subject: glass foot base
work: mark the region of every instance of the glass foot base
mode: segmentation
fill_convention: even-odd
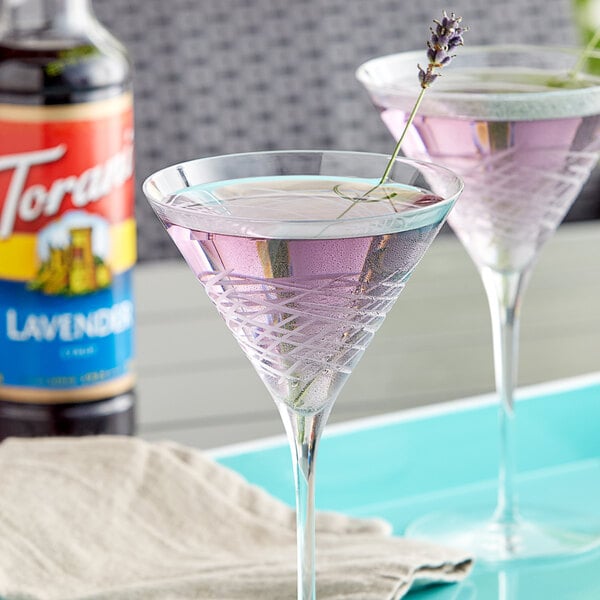
[[[406,537],[419,538],[444,545],[463,549],[471,553],[478,561],[495,564],[523,560],[540,560],[554,558],[565,558],[590,551],[600,546],[600,523],[594,518],[587,519],[582,515],[570,515],[555,513],[533,515],[526,519],[522,517],[511,523],[503,523],[489,517],[489,513],[482,514],[475,512],[465,512],[464,516],[438,513],[426,516],[414,522],[407,527],[405,533]]]

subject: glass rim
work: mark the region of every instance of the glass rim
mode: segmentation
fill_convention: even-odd
[[[374,57],[364,62],[355,70],[355,77],[367,90],[392,97],[405,97],[413,102],[420,89],[417,76],[417,64],[426,60],[425,50],[410,50]],[[486,92],[446,91],[437,89],[435,84],[427,91],[426,99],[454,103],[466,102],[471,103],[492,103],[515,104],[534,101],[538,102],[543,99],[554,100],[567,96],[575,102],[580,98],[592,98],[600,104],[600,75],[585,72],[586,78],[592,85],[576,88],[560,88],[534,91],[506,92]],[[542,46],[530,44],[499,44],[497,45],[482,45],[461,47],[457,52],[456,62],[448,67],[458,70],[470,68],[460,66],[460,57],[466,55],[499,55],[503,53],[517,53],[548,56],[553,54],[573,57],[573,68],[584,48],[564,46]],[[398,85],[377,83],[367,70],[389,61],[401,59],[414,69],[414,88],[406,85],[407,79],[403,78]],[[600,50],[590,50],[586,56],[600,61]],[[576,110],[567,111],[575,116],[579,115]],[[450,77],[450,70],[442,77]]]
[[[418,172],[420,168],[444,173],[453,183],[453,193],[435,204],[415,207],[403,212],[353,217],[317,219],[276,219],[254,218],[241,216],[215,215],[205,214],[207,220],[216,220],[226,223],[244,225],[271,225],[275,223],[300,228],[318,225],[325,227],[331,225],[346,225],[373,224],[388,221],[392,218],[400,221],[435,210],[439,210],[453,204],[463,191],[464,185],[462,178],[449,168],[433,162],[399,156],[393,162],[414,167]],[[291,155],[332,155],[354,157],[362,156],[380,159],[387,164],[392,156],[373,152],[344,150],[276,150],[256,151],[209,156],[189,160],[167,166],[146,177],[142,184],[142,190],[149,203],[166,211],[171,211],[175,214],[201,216],[195,208],[169,206],[163,201],[185,188],[184,186],[168,195],[161,193],[153,184],[153,180],[162,174],[183,170],[187,166],[199,163],[208,163],[224,159],[235,160],[262,156]],[[335,174],[325,176],[335,179]],[[391,180],[391,184],[403,183]],[[357,179],[369,179],[356,176]],[[339,177],[348,178],[347,174]],[[152,185],[156,191],[151,190]]]

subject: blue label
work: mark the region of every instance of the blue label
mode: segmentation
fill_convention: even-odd
[[[0,281],[0,385],[47,389],[51,390],[80,388],[107,382],[131,373],[134,350],[134,307],[132,289],[132,270],[114,276],[110,287],[93,293],[79,296],[52,296],[28,289],[24,282]]]

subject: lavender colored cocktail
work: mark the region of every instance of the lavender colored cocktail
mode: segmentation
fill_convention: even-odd
[[[271,219],[315,221],[334,219],[348,207],[348,201],[333,191],[339,180],[285,177],[271,180],[251,180],[182,190],[174,204],[201,202],[219,202],[219,210],[228,211],[228,218],[247,216],[258,220],[269,219],[244,236],[213,231],[202,231],[175,211],[165,223],[167,230],[276,401],[287,404],[295,410],[310,413],[321,411],[335,397],[403,288],[408,277],[438,231],[448,211],[448,203],[438,196],[411,187],[392,185],[385,188],[395,194],[392,206],[386,202],[367,202],[355,207],[349,218],[382,217],[394,211],[405,216],[391,224],[389,234],[364,236],[360,227],[351,226],[331,239],[332,229],[319,225],[302,234],[315,237],[295,240],[281,223]],[[377,184],[346,181],[343,193],[359,197]],[[417,209],[427,207],[425,216]]]
[[[431,515],[408,529],[411,534],[468,548],[480,558],[495,562],[563,555],[585,551],[600,544],[600,524],[589,519],[575,518],[565,506],[566,519],[557,512],[523,518],[518,507],[515,482],[516,460],[514,389],[517,375],[519,309],[522,295],[541,247],[555,231],[597,163],[600,152],[600,79],[585,70],[600,65],[600,55],[590,51],[582,61],[578,50],[524,46],[466,47],[426,96],[401,146],[406,156],[434,160],[455,170],[465,181],[465,191],[448,221],[478,268],[488,296],[493,327],[496,385],[501,403],[500,420],[500,464],[497,507],[493,515],[476,515],[472,507],[462,515]],[[414,101],[414,65],[421,53],[413,52],[376,58],[359,67],[356,75],[368,91],[385,124],[396,138],[401,135]]]
[[[314,465],[319,438],[335,399],[405,285],[408,278],[441,227],[462,188],[462,182],[449,170],[419,161],[394,160],[385,184],[378,183],[390,157],[364,153],[315,151],[253,153],[201,159],[161,170],[146,181],[144,189],[152,207],[267,387],[281,414],[292,452],[296,486],[298,543],[298,600],[315,600],[314,544]]]

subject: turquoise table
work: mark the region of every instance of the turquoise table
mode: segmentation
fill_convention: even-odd
[[[396,534],[401,535],[407,524],[420,515],[439,510],[466,511],[478,504],[494,505],[498,457],[495,398],[490,395],[331,426],[325,435],[320,451],[317,478],[317,505],[319,509],[336,510],[358,516],[380,516],[392,522]],[[590,517],[590,528],[600,528],[600,377],[599,373],[587,377],[561,381],[519,390],[517,403],[519,459],[519,493],[524,514],[529,505],[556,509]],[[501,571],[477,565],[472,575],[462,584],[436,587],[413,592],[408,596],[413,600],[600,600],[600,550],[574,559],[532,564],[512,565]],[[279,437],[215,450],[213,456],[291,505],[294,501],[293,482],[289,452],[285,438]]]

